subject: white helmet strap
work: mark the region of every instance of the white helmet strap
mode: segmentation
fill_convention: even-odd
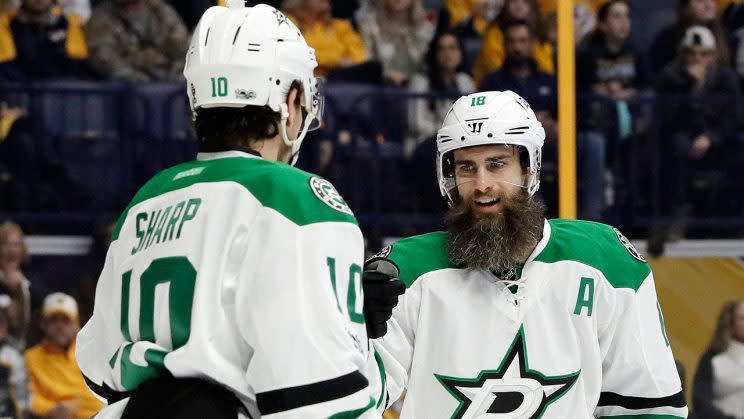
[[[308,131],[310,125],[315,117],[315,113],[309,112],[305,117],[302,125],[302,129],[298,134],[297,139],[293,140],[289,140],[287,133],[287,122],[289,115],[288,107],[286,103],[280,103],[281,123],[280,130],[284,144],[291,149],[291,156],[290,163],[293,167],[298,160],[300,147]]]

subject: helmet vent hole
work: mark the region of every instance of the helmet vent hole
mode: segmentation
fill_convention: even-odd
[[[211,27],[207,29],[207,33],[206,33],[204,46],[206,46],[208,42],[209,36],[211,29]]]
[[[239,26],[236,31],[234,35],[234,40],[233,38],[232,44],[235,45],[235,43],[242,27],[243,26]]]
[[[280,85],[280,83],[281,83],[279,79],[276,80],[276,85]]]
[[[465,136],[461,136],[461,141],[464,141],[465,140]]]
[[[261,44],[251,43],[249,43],[248,46],[248,51],[255,52],[259,52]],[[237,32],[235,36],[237,37]],[[233,44],[235,41],[234,39],[234,41]]]
[[[487,136],[488,138],[492,138],[493,136],[493,134],[492,133],[488,133]]]

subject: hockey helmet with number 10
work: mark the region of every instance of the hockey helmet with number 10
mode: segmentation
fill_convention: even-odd
[[[303,139],[308,131],[318,127],[322,118],[323,104],[320,81],[314,77],[313,71],[317,64],[314,50],[308,45],[297,27],[281,12],[267,5],[260,4],[254,7],[244,7],[244,0],[227,0],[227,7],[215,6],[208,9],[202,16],[194,32],[186,58],[184,73],[187,81],[187,90],[192,111],[197,112],[199,108],[265,106],[281,114],[280,132],[284,142],[290,148],[295,159]],[[304,113],[303,126],[296,140],[289,140],[286,131],[286,120],[289,115],[286,100],[290,87],[295,80],[302,84],[301,106]]]
[[[545,138],[545,131],[527,102],[519,95],[511,91],[490,91],[476,93],[460,97],[451,107],[437,135],[437,169],[438,181],[441,193],[452,202],[457,190],[454,168],[454,151],[463,148],[487,145],[509,145],[522,147],[528,156],[529,164],[528,172],[516,185],[527,189],[529,195],[533,195],[539,188],[539,179],[541,159],[541,151]]]

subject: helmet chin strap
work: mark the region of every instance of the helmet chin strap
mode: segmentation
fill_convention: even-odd
[[[289,115],[287,104],[284,103],[280,104],[281,118],[281,123],[280,130],[284,144],[291,149],[290,165],[294,166],[298,160],[300,147],[308,131],[310,125],[315,116],[313,113],[308,112],[305,118],[302,131],[298,135],[297,140],[289,140],[287,133],[287,122]]]

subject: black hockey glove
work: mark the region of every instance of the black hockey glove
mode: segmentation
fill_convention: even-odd
[[[384,336],[387,331],[387,321],[391,318],[393,308],[398,304],[398,296],[405,292],[405,285],[399,278],[399,268],[391,261],[383,257],[373,257],[365,263],[363,275],[364,312],[368,336],[371,340]]]

